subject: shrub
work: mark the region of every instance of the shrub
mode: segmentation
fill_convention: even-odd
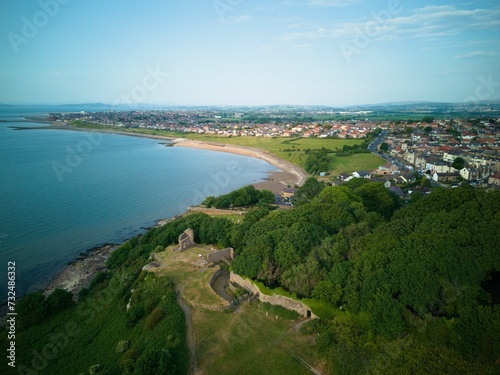
[[[146,320],[144,328],[146,330],[150,330],[154,328],[165,316],[165,312],[163,308],[161,307],[156,307],[151,313]]]
[[[298,319],[300,315],[295,311],[291,310],[289,310],[281,306],[273,305],[272,305],[268,303],[263,303],[263,307],[264,311],[269,312],[269,314],[278,316],[282,318],[283,319],[290,320],[294,320]]]
[[[150,349],[143,353],[138,359],[135,368],[134,374],[139,375],[150,375],[165,374],[165,375],[172,374],[177,374],[179,370],[178,367],[169,351],[164,349]]]
[[[17,312],[20,317],[20,328],[25,328],[32,325],[36,324],[42,321],[47,315],[47,304],[44,296],[42,292],[34,292],[26,295],[17,302],[16,308]]]
[[[48,311],[53,314],[65,309],[73,305],[74,304],[73,299],[73,294],[67,290],[57,288],[47,297],[46,302]]]
[[[119,341],[115,349],[116,353],[121,354],[127,351],[129,347],[130,341],[126,340],[122,340],[120,341]]]
[[[329,329],[329,325],[327,322],[320,319],[312,319],[303,324],[300,330],[302,334],[317,334],[325,331]]]
[[[89,371],[89,374],[92,375],[104,374],[104,371],[102,365],[98,364],[91,366],[88,371]]]
[[[107,272],[105,271],[100,271],[102,272],[97,273],[94,277],[90,283],[89,288],[92,291],[96,290],[99,287],[97,286],[101,287],[101,283],[102,285],[107,279]]]
[[[144,315],[145,311],[144,312],[144,307],[142,303],[137,303],[132,305],[132,307],[128,310],[126,314],[127,324],[129,327],[133,327]]]
[[[78,293],[78,301],[82,301],[85,298],[90,294],[90,290],[87,288],[82,288]]]

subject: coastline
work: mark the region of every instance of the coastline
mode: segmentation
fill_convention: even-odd
[[[221,144],[222,143],[207,142],[183,138],[179,138],[172,141],[175,147],[179,146],[184,147],[214,151],[231,153],[255,158],[263,160],[283,171],[281,175],[274,172],[269,173],[274,176],[272,180],[280,182],[286,187],[288,185],[296,185],[301,186],[307,177],[307,173],[300,167],[282,159],[263,150],[244,146]]]
[[[109,133],[136,137],[170,141],[176,147],[184,147],[229,153],[261,159],[280,169],[279,171],[270,171],[267,178],[253,185],[258,189],[268,189],[277,194],[288,186],[302,185],[307,177],[306,173],[302,168],[284,160],[265,151],[249,147],[191,140],[184,138],[176,138],[158,135],[153,135],[127,132],[114,129],[92,129],[78,128],[64,124],[58,124],[46,121],[47,126],[39,127],[14,127],[19,130],[43,129]],[[95,275],[106,268],[106,262],[112,252],[122,244],[103,244],[90,249],[82,253],[74,260],[70,262],[57,274],[53,277],[41,291],[46,295],[51,293],[55,288],[61,288],[72,292],[75,299],[81,289],[87,287]],[[169,218],[159,219],[153,227],[161,226],[184,215],[189,211],[189,207],[186,213]],[[40,119],[36,121],[41,123]]]
[[[94,129],[78,128],[65,124],[61,124],[53,122],[44,122],[51,124],[46,126],[33,128],[29,127],[14,127],[18,130],[40,129],[59,130],[90,132],[96,132],[129,136],[135,137],[171,141],[174,147],[183,147],[230,153],[260,159],[265,161],[281,170],[281,172],[277,171],[270,172],[266,181],[254,184],[257,189],[268,189],[278,194],[284,188],[295,185],[300,186],[304,183],[309,175],[299,166],[282,159],[266,151],[259,149],[245,146],[224,144],[215,142],[208,142],[179,137],[174,137],[158,135],[135,133],[113,129]]]
[[[113,251],[117,249],[120,245],[116,244],[105,244],[90,249],[80,254],[75,260],[71,261],[64,267],[62,271],[55,275],[48,283],[42,291],[45,295],[51,294],[57,288],[64,289],[72,293],[76,299],[80,290],[88,286],[95,275],[106,268],[106,262]]]
[[[224,144],[222,143],[193,140],[187,138],[138,133],[119,130],[114,128],[106,129],[79,128],[63,123],[59,123],[47,120],[40,117],[32,116],[18,122],[26,122],[30,121],[49,125],[41,127],[13,127],[18,130],[41,129],[89,132],[97,132],[130,136],[144,138],[171,141],[174,147],[185,147],[213,151],[224,152],[251,157],[263,160],[283,171],[294,176],[293,178],[289,175],[279,175],[275,174],[271,180],[280,182],[285,185],[296,185],[301,186],[305,181],[308,175],[302,168],[294,164],[284,160],[266,151],[260,149],[245,146]]]

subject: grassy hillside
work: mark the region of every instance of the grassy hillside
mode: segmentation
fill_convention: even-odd
[[[27,299],[19,304],[18,364],[45,374],[90,373],[91,366],[101,365],[102,374],[150,374],[163,373],[186,374],[188,367],[188,350],[184,314],[177,302],[177,293],[189,308],[190,349],[196,353],[198,368],[207,374],[261,373],[272,374],[307,374],[305,362],[327,374],[497,374],[500,355],[500,255],[498,251],[500,218],[500,193],[463,188],[434,190],[430,195],[414,200],[405,207],[382,184],[356,179],[340,187],[324,187],[291,210],[277,210],[264,205],[249,211],[239,223],[222,217],[211,217],[201,213],[191,214],[128,241],[113,253],[108,261],[108,272],[99,274],[77,305],[71,305],[62,293],[58,298]],[[257,281],[266,294],[281,287],[282,293],[305,299],[310,306],[323,307],[332,312],[301,325],[286,313],[260,303],[240,306],[233,312],[219,311],[225,302],[207,285],[214,268],[196,268],[192,264],[209,251],[211,244],[234,247],[239,256],[230,264],[233,271]],[[194,229],[196,243],[206,244],[177,255],[169,247],[187,227]],[[159,265],[153,273],[140,272],[151,252],[157,253]]]
[[[188,360],[184,315],[176,301],[176,295],[171,281],[165,277],[158,277],[140,271],[140,265],[146,260],[140,256],[139,261],[111,272],[99,274],[94,280],[90,290],[85,289],[79,302],[40,317],[35,317],[28,323],[28,319],[41,305],[34,303],[30,306],[25,306],[28,298],[23,298],[18,305],[18,333],[16,337],[17,347],[17,371],[9,367],[2,374],[26,373],[49,374],[85,374],[92,373],[91,367],[99,368],[98,374],[135,374],[158,373],[159,366],[151,365],[149,361],[159,361],[175,371],[170,373],[186,373]]]

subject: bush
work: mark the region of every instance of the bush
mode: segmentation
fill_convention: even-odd
[[[329,326],[329,325],[326,321],[319,319],[312,319],[307,322],[301,326],[300,331],[304,334],[317,334],[328,330]]]
[[[264,311],[265,311],[272,315],[278,316],[286,320],[295,320],[299,318],[300,316],[296,311],[290,310],[287,309],[281,306],[273,305],[272,305],[268,303],[264,303],[262,304]]]
[[[94,375],[103,374],[105,373],[103,369],[102,365],[98,364],[91,366],[88,371],[89,371],[89,375]]]
[[[63,289],[58,288],[53,291],[46,299],[47,308],[49,313],[54,314],[71,306],[74,304],[73,299],[73,294],[70,292]]]
[[[134,375],[154,375],[161,374],[166,375],[173,374],[177,374],[179,370],[169,351],[164,349],[154,349],[145,351],[138,359],[135,368]]]
[[[144,312],[144,307],[142,303],[137,303],[132,305],[126,314],[127,324],[129,327],[133,327],[144,315],[145,311]]]
[[[83,300],[85,298],[90,294],[90,290],[87,288],[82,288],[78,293],[78,300],[79,302]]]
[[[93,291],[99,288],[101,288],[105,285],[100,285],[103,284],[107,279],[107,273],[106,271],[102,271],[98,273],[94,276],[94,277],[90,283],[89,288],[92,292]]]
[[[130,341],[126,340],[122,340],[120,341],[119,341],[115,349],[116,353],[121,354],[127,351],[129,347]]]
[[[42,321],[47,315],[47,305],[45,297],[42,292],[33,292],[35,293],[30,293],[21,298],[17,303],[16,308],[17,312],[20,317],[19,324],[20,322],[20,328],[25,328],[38,323]]]
[[[166,315],[164,309],[161,307],[156,307],[151,313],[146,320],[144,327],[145,330],[150,330],[154,328],[165,316]]]

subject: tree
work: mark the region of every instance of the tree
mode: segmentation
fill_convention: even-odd
[[[63,289],[56,288],[47,298],[46,301],[49,313],[54,314],[72,305],[73,305],[73,297],[72,293]]]
[[[460,170],[464,168],[465,164],[465,160],[461,157],[456,157],[452,164],[452,167],[458,170]]]
[[[380,150],[383,152],[387,152],[389,147],[389,146],[386,142],[382,142],[382,144],[380,146]]]
[[[296,192],[294,196],[294,204],[298,206],[309,202],[320,193],[324,189],[324,185],[317,181],[314,177],[309,177],[306,181],[303,186],[299,187]]]
[[[422,186],[427,188],[431,187],[431,184],[430,179],[429,179],[425,177],[421,179],[420,184]]]
[[[42,292],[39,291],[37,292],[27,294],[17,302],[16,309],[20,317],[20,328],[24,328],[38,323],[47,317],[47,305],[45,297]]]
[[[178,374],[179,369],[177,365],[173,359],[169,351],[164,349],[150,349],[143,353],[138,359],[135,368],[134,375],[147,375],[166,374],[164,375],[173,374]]]
[[[395,209],[399,208],[399,198],[387,189],[386,189],[382,183],[372,182],[361,185],[353,191],[362,198],[363,203],[368,211],[376,212],[385,217],[386,218],[390,217]]]

